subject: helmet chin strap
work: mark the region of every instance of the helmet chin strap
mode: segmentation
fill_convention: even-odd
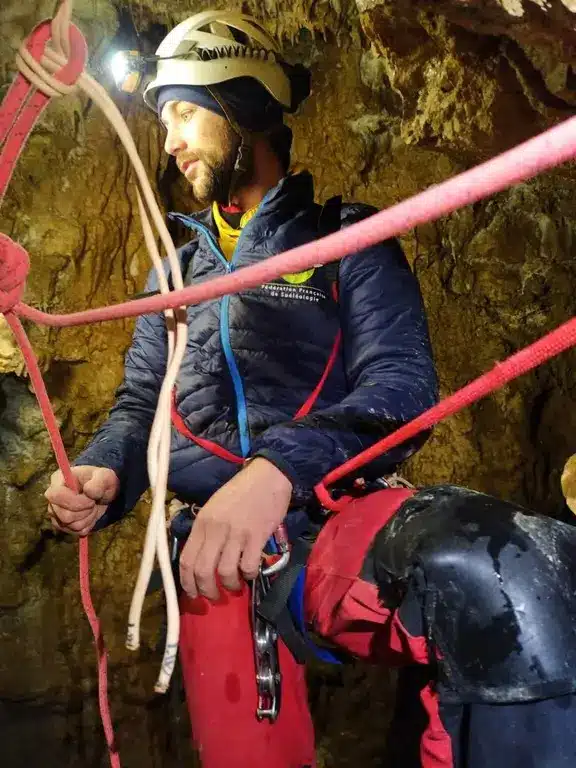
[[[227,203],[230,204],[232,196],[253,166],[253,133],[241,127],[230,112],[227,106],[213,88],[207,87],[207,89],[220,106],[225,115],[227,120],[231,127],[240,139],[233,169],[231,173],[229,187],[227,193]]]

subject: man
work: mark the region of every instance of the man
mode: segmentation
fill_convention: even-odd
[[[326,523],[312,490],[326,473],[434,404],[437,386],[420,291],[397,242],[389,241],[344,259],[336,271],[326,266],[291,275],[254,290],[188,308],[189,340],[175,395],[169,486],[192,510],[174,523],[177,536],[192,530],[181,552],[182,620],[181,657],[194,736],[205,768],[302,768],[316,762],[302,671],[281,642],[282,709],[274,725],[256,722],[254,665],[247,582],[256,579],[265,545],[281,523],[286,523],[294,551],[317,536],[306,572],[306,623],[327,639],[358,656],[382,662],[420,664],[426,674],[418,689],[427,720],[414,763],[396,755],[394,766],[497,768],[532,764],[544,768],[576,764],[573,690],[576,686],[574,578],[569,567],[576,545],[571,530],[480,494],[447,486],[417,493],[404,487],[365,493],[388,485],[395,468],[421,445],[424,437],[399,447],[363,472],[361,491],[351,482],[340,489],[358,497]],[[290,133],[281,120],[284,111],[294,111],[309,91],[305,70],[285,64],[271,38],[249,17],[208,10],[176,26],[159,48],[156,77],[147,87],[144,98],[166,127],[166,148],[189,183],[195,200],[210,206],[197,216],[173,215],[196,234],[179,253],[186,282],[206,279],[253,263],[369,216],[371,208],[331,201],[323,208],[315,204],[310,175],[289,173]],[[57,472],[46,494],[54,527],[82,536],[124,517],[147,487],[145,452],[166,360],[166,332],[163,315],[140,317],[126,361],[126,374],[110,416],[75,465],[83,493],[71,494]]]

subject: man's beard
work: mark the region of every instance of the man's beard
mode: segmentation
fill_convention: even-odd
[[[221,205],[228,205],[232,193],[245,184],[250,183],[254,176],[254,163],[251,147],[243,146],[242,153],[242,172],[235,171],[236,164],[241,143],[240,139],[230,128],[228,133],[220,137],[223,149],[217,152],[210,150],[198,150],[194,153],[199,161],[197,174],[189,183],[192,188],[192,193],[195,201],[201,205],[208,205],[215,202]],[[230,189],[234,183],[234,190]]]
[[[232,157],[217,158],[211,153],[197,152],[199,162],[197,173],[190,182],[194,199],[199,205],[206,205],[216,202],[222,204],[227,204],[234,165],[235,152]]]
[[[240,143],[239,138],[231,131],[220,137],[222,149],[218,151],[208,150],[197,150],[195,154],[199,162],[197,172],[190,182],[193,196],[196,202],[202,205],[207,205],[214,202],[224,205],[228,205],[237,156]]]

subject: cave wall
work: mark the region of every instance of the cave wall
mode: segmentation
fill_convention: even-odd
[[[537,4],[523,3],[531,21],[503,12],[505,3],[440,3],[444,16],[432,12],[439,4],[416,2],[359,2],[361,23],[371,43],[360,58],[364,82],[377,93],[387,92],[393,103],[382,111],[388,116],[391,149],[384,169],[381,151],[367,176],[366,191],[382,207],[503,151],[574,114],[573,95],[568,87],[575,35],[567,21],[565,3],[549,3],[550,14]],[[536,179],[411,232],[403,241],[421,283],[428,309],[434,346],[444,394],[452,391],[573,315],[572,265],[574,166],[571,162]],[[571,452],[573,386],[570,370],[575,355],[571,351],[437,428],[427,446],[411,463],[411,476],[419,482],[452,481],[504,496],[553,514],[566,515],[559,482],[563,462]],[[386,130],[376,140],[386,141]]]
[[[258,13],[283,42],[288,54],[312,66],[315,92],[293,123],[296,159],[313,171],[320,201],[334,194],[386,207],[470,167],[573,114],[573,11],[569,0],[541,3],[531,0],[417,2],[413,0],[252,1],[241,6]],[[0,318],[0,718],[9,768],[33,764],[39,749],[47,755],[44,766],[106,765],[96,711],[94,658],[89,631],[79,606],[75,543],[53,536],[46,524],[43,493],[55,464],[17,349]],[[404,235],[402,242],[422,286],[444,395],[450,392],[574,314],[572,245],[576,226],[574,166],[569,165]],[[25,301],[55,313],[120,301],[142,289],[148,267],[135,206],[133,179],[120,145],[92,104],[77,94],[52,104],[34,133],[19,164],[0,215],[0,228],[28,249],[33,263]],[[557,515],[565,514],[558,481],[564,460],[573,451],[574,415],[573,353],[568,353],[438,427],[425,448],[410,463],[405,473],[417,483],[454,482],[501,495]],[[158,660],[160,599],[151,598],[145,615],[143,649],[133,657],[123,647],[127,613],[146,521],[145,502],[129,520],[91,540],[93,590],[110,651],[112,707],[125,767],[191,764],[181,690],[176,685],[168,698],[151,695]],[[61,331],[28,326],[70,454],[78,453],[111,405],[133,324],[129,321]],[[319,669],[312,676],[312,696],[324,766],[380,765],[382,730],[390,712],[391,679],[385,674],[367,677],[360,666],[345,670]],[[196,9],[213,5],[179,0],[140,0],[130,6],[105,0],[76,1],[75,18],[89,40],[91,73],[110,86],[103,63],[108,52],[139,34],[143,46]],[[117,97],[150,175],[165,195],[185,206],[181,187],[170,187],[157,124],[135,99]],[[35,23],[52,12],[56,3],[40,0],[25,5],[8,0],[0,10],[0,94],[13,73],[13,51]],[[364,715],[368,700],[375,704],[369,723]]]

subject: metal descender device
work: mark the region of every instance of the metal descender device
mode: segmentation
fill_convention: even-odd
[[[251,614],[256,673],[257,699],[256,716],[259,721],[267,719],[272,723],[277,719],[281,704],[281,685],[282,679],[279,661],[278,646],[278,633],[274,626],[258,615],[258,606],[269,590],[272,576],[285,568],[290,557],[288,540],[284,526],[281,526],[274,535],[275,546],[280,556],[276,562],[268,566],[261,564],[259,573],[252,585],[252,593]]]

